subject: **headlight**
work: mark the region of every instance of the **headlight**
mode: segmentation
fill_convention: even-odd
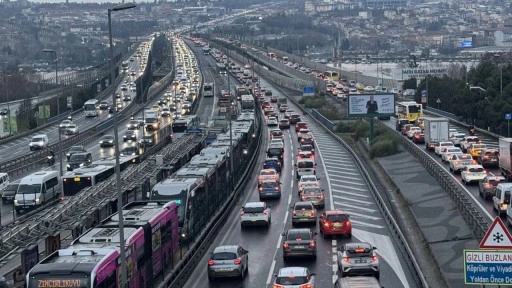
[[[123,135],[123,138],[127,138],[127,136],[125,135]]]
[[[14,204],[17,205],[18,204],[18,200],[14,199]]]
[[[65,165],[69,168],[71,167],[70,164]]]
[[[107,142],[112,143],[113,143],[113,140],[110,140]]]
[[[36,198],[35,201],[36,204],[39,204],[40,202],[40,198]]]
[[[66,156],[69,157],[72,155],[69,153],[67,153]]]

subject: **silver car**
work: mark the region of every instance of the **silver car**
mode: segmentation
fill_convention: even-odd
[[[459,172],[465,168],[465,166],[469,165],[478,164],[473,159],[472,155],[468,154],[455,154],[450,158],[448,159],[450,172],[452,170],[454,174]]]
[[[300,223],[310,223],[314,225],[316,225],[317,218],[316,215],[316,209],[312,202],[310,201],[300,201],[302,202],[297,202],[292,206],[290,207],[293,209],[292,214],[292,226],[294,226]]]
[[[247,202],[242,208],[240,219],[240,223],[242,228],[251,225],[262,225],[266,227],[270,227],[271,221],[271,216],[270,205],[268,205],[264,202]]]
[[[371,275],[378,279],[380,276],[380,272],[379,257],[375,251],[377,248],[365,242],[358,243],[348,243],[339,248],[337,253],[338,269],[340,273],[340,278],[350,275]]]
[[[248,251],[243,248],[239,245],[223,245],[215,248],[211,254],[207,264],[207,268],[208,278],[210,281],[218,277],[239,277],[243,279],[248,271]]]
[[[315,288],[315,273],[311,273],[308,268],[302,267],[286,267],[280,269],[278,273],[274,275],[275,278],[273,287],[290,288],[302,287],[306,287]]]
[[[325,206],[325,196],[323,192],[325,190],[315,185],[305,185],[299,192],[301,202],[302,201],[311,201],[315,207],[324,208]]]

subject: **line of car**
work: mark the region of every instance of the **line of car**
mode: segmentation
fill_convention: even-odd
[[[317,211],[325,207],[325,194],[316,175],[316,164],[312,165],[308,171],[300,174],[296,172],[302,168],[295,165],[295,172],[299,175],[297,183],[297,200],[290,206],[292,227],[282,233],[281,251],[286,265],[294,257],[316,259],[317,251],[317,232],[313,229],[302,225],[307,224],[318,225],[320,233],[326,238],[330,236],[344,236],[350,239],[352,235],[352,226],[348,214],[340,210],[333,210]],[[258,190],[260,201],[256,202],[248,202],[243,205],[240,214],[240,225],[242,229],[252,226],[261,226],[270,227],[272,220],[271,205],[264,201],[268,198],[281,198],[281,173],[284,162],[285,145],[284,140],[285,132],[291,123],[295,124],[299,149],[296,155],[298,161],[302,159],[314,159],[314,139],[305,122],[301,121],[300,115],[287,107],[283,107],[284,119],[279,120],[279,113],[272,113],[273,108],[270,101],[260,99],[269,126],[269,145],[267,151],[267,157],[263,164],[263,168],[258,175]],[[347,287],[345,276],[354,276],[369,275],[374,276],[373,280],[366,280],[372,283],[377,283],[380,275],[379,257],[375,251],[376,247],[364,242],[350,242],[337,249],[337,263],[340,279],[335,283],[335,287]],[[217,277],[229,276],[244,277],[249,269],[247,250],[239,246],[223,245],[214,249],[208,262],[208,274],[210,281]],[[297,287],[315,287],[315,274],[305,267],[283,267],[274,275],[273,288]],[[227,260],[216,253],[224,253],[226,249],[230,250],[231,255]],[[279,129],[273,129],[274,125],[268,118],[277,118]],[[366,281],[364,277],[354,277],[354,281]],[[287,120],[289,125],[280,125],[282,120]],[[220,263],[216,261],[219,257],[223,259]]]

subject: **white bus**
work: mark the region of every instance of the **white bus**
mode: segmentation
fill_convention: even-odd
[[[96,99],[91,99],[84,103],[84,108],[85,116],[88,117],[93,117],[98,116],[98,109],[99,101]]]
[[[212,83],[204,83],[203,85],[203,89],[202,96],[205,97],[213,97],[214,95],[214,84]]]

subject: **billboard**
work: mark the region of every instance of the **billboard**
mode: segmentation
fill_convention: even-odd
[[[348,94],[348,113],[349,117],[386,117],[395,115],[395,101],[394,94]]]

